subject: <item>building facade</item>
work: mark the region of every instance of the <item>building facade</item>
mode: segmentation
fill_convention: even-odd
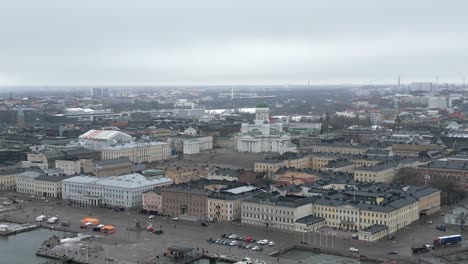
[[[62,198],[71,202],[76,205],[87,206],[117,207],[126,208],[134,208],[142,206],[143,193],[157,187],[166,186],[172,184],[172,180],[167,178],[162,178],[153,180],[149,180],[139,174],[128,174],[130,175],[114,176],[115,177],[102,178],[86,176],[76,176],[62,181]]]
[[[242,123],[240,135],[236,136],[236,150],[240,152],[251,152],[255,153],[264,152],[275,152],[280,153],[291,152],[295,152],[297,148],[296,145],[292,144],[290,134],[283,132],[283,128],[282,123],[270,124],[269,115],[269,108],[261,106],[256,108],[255,117],[255,124]]]
[[[209,136],[210,137],[197,137],[183,140],[183,154],[195,154],[201,152],[205,150],[213,149],[213,137]]]
[[[131,143],[113,146],[106,147],[99,149],[101,152],[101,156],[102,160],[117,159],[123,157],[128,157],[132,162],[136,162],[140,163],[145,162],[150,162],[161,161],[170,159],[171,155],[170,146],[168,143],[158,142],[150,142],[146,143]]]

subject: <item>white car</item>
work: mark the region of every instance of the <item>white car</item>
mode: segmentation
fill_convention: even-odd
[[[238,244],[237,241],[233,241],[228,244],[231,246],[236,246]]]
[[[173,221],[178,221],[180,219],[177,217],[172,218]]]
[[[358,252],[360,251],[356,248],[352,247],[348,249],[350,250],[348,251],[353,252]]]
[[[147,218],[151,219],[155,218],[155,215],[151,215]]]
[[[266,239],[262,240],[257,241],[257,244],[264,245],[266,245],[269,241]]]
[[[253,249],[251,250],[256,251],[260,251],[260,247],[259,246],[255,246],[251,248]]]
[[[231,239],[236,239],[237,235],[233,234],[232,234],[227,237]]]
[[[277,244],[273,241],[269,241],[271,242],[268,242],[268,246],[274,246]]]

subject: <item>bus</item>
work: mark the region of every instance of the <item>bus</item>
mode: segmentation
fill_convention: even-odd
[[[456,244],[462,241],[462,236],[458,234],[456,235],[444,236],[438,237],[434,239],[434,246],[436,246],[438,247],[447,245]]]

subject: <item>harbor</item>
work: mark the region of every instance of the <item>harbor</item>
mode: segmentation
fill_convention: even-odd
[[[39,227],[37,225],[25,223],[23,224],[20,224],[9,222],[0,222],[0,236],[8,236],[16,234],[33,230]]]

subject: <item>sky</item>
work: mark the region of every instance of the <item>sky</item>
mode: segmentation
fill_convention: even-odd
[[[363,84],[396,83],[399,74],[403,84],[415,81],[435,81],[438,75],[440,82],[460,83],[468,73],[468,15],[468,0],[286,0],[164,0],[0,0],[0,86],[21,85],[176,85],[306,84],[309,79],[311,84]]]

